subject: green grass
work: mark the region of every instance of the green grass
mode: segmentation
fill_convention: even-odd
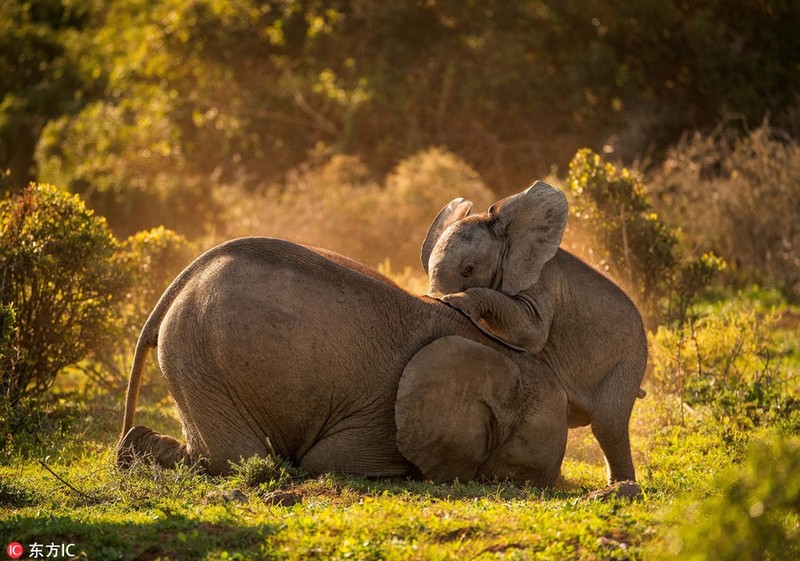
[[[53,466],[57,470],[70,475],[86,497],[68,489],[34,464],[2,473],[15,478],[22,495],[15,506],[4,506],[0,528],[7,541],[73,543],[91,559],[136,559],[141,558],[206,559],[245,558],[268,559],[408,559],[514,558],[535,553],[551,559],[586,558],[627,558],[638,555],[653,537],[652,522],[657,503],[646,501],[631,504],[589,502],[582,499],[583,491],[539,490],[508,485],[393,483],[329,476],[307,480],[291,488],[303,502],[290,507],[269,505],[255,492],[246,492],[247,502],[229,502],[212,491],[230,486],[228,481],[185,474],[172,478],[143,471],[134,475],[114,476],[109,465],[87,471],[85,466]]]
[[[275,485],[265,480],[248,482],[242,474],[224,478],[199,475],[189,469],[165,470],[141,463],[123,474],[114,468],[112,452],[121,405],[108,406],[108,395],[81,406],[53,409],[42,420],[52,432],[37,437],[49,444],[35,445],[33,433],[21,435],[2,457],[0,473],[0,536],[8,543],[74,543],[85,559],[485,559],[620,559],[643,558],[664,539],[661,513],[689,490],[707,489],[712,475],[725,459],[721,449],[697,438],[682,438],[680,429],[651,437],[642,433],[635,438],[645,497],[633,502],[587,500],[586,495],[604,485],[605,471],[599,451],[588,430],[574,431],[562,481],[556,489],[544,490],[501,482],[482,484],[473,482],[438,485],[424,482],[378,481],[331,475],[318,478],[285,477]],[[143,407],[141,420],[162,429],[175,429],[176,422],[168,417],[171,407]],[[292,506],[276,505],[262,498],[277,487],[301,500]],[[245,493],[246,503],[227,498],[235,488]],[[43,460],[63,481],[48,471],[39,461]],[[635,423],[646,423],[638,414]]]
[[[656,559],[680,556],[699,559],[741,559],[714,555],[714,551],[726,551],[702,539],[706,534],[727,538],[713,512],[743,513],[730,524],[766,523],[783,552],[766,558],[789,559],[800,552],[800,527],[794,495],[784,481],[800,480],[796,455],[782,462],[762,459],[778,448],[767,448],[757,463],[747,464],[746,443],[766,439],[761,430],[732,437],[725,421],[714,418],[712,406],[685,407],[678,398],[649,385],[649,396],[637,403],[631,425],[634,455],[644,496],[636,500],[592,501],[586,496],[606,484],[601,452],[588,429],[572,430],[561,481],[555,489],[545,490],[502,482],[437,484],[402,481],[377,481],[339,475],[312,478],[280,463],[249,462],[229,477],[208,477],[190,469],[166,470],[142,463],[123,473],[113,465],[113,449],[122,415],[122,395],[86,394],[73,389],[46,405],[23,412],[6,410],[0,422],[9,432],[0,443],[0,540],[29,544],[72,543],[78,559],[339,559],[344,560],[443,559]],[[149,391],[139,409],[138,420],[162,432],[180,435],[175,409],[160,391]],[[784,347],[787,368],[797,375],[795,325],[777,325],[775,335]],[[765,487],[757,476],[773,464],[779,484]],[[766,515],[754,519],[760,507]],[[682,544],[694,544],[690,553]]]

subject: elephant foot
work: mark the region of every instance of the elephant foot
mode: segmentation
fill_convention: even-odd
[[[125,470],[129,469],[133,464],[136,458],[144,455],[144,453],[137,450],[137,445],[142,438],[155,433],[149,427],[143,426],[135,426],[128,431],[118,443],[116,449],[116,462],[118,469]]]
[[[193,463],[185,445],[170,436],[160,434],[145,426],[135,426],[124,436],[117,446],[117,465],[120,470],[128,470],[138,458],[146,459],[166,468],[173,468],[183,462],[191,465]]]
[[[631,500],[641,497],[641,489],[638,482],[631,480],[617,482],[603,489],[590,493],[585,498],[592,501],[601,500],[606,500],[615,498]]]

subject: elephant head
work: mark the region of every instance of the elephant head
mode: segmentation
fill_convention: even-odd
[[[421,259],[424,268],[430,279],[429,294],[434,295],[457,293],[472,287],[490,287],[512,296],[537,282],[545,263],[555,255],[561,242],[568,215],[568,205],[564,193],[543,182],[538,180],[529,189],[495,203],[486,214],[469,215],[472,204],[462,199],[455,199],[442,210],[431,225],[422,247]]]
[[[436,481],[467,480],[478,477],[512,479],[542,486],[554,484],[558,476],[566,442],[566,395],[546,366],[531,356],[520,352],[521,369],[517,362],[482,344],[457,336],[447,336],[436,340],[417,352],[405,368],[399,383],[395,412],[398,447],[402,454],[419,468],[425,477]]]

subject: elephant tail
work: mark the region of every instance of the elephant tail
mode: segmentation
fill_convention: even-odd
[[[136,408],[147,359],[150,349],[158,347],[158,334],[163,320],[176,297],[189,281],[197,267],[198,259],[188,267],[174,280],[161,297],[142,328],[136,346],[127,389],[123,424],[121,438],[123,438],[133,426]]]
[[[148,354],[151,349],[157,347],[160,327],[172,304],[184,288],[190,283],[197,273],[205,269],[210,262],[222,255],[228,254],[233,251],[247,251],[250,246],[259,246],[259,238],[242,238],[227,242],[209,250],[189,264],[172,282],[162,295],[141,330],[136,346],[127,391],[121,439],[124,438],[133,426],[138,398]]]
[[[127,389],[124,415],[122,431],[120,438],[124,438],[133,426],[138,398],[140,390],[146,362],[150,349],[156,347],[156,341],[147,338],[148,332],[146,324],[140,335],[136,346]]]
[[[172,282],[162,295],[141,330],[136,346],[127,389],[121,440],[128,433],[133,426],[137,403],[147,358],[150,349],[158,347],[158,334],[163,320],[175,299],[194,276],[200,270],[220,252],[222,246],[218,246],[199,257],[183,270]]]
[[[203,266],[204,262],[202,256],[189,265],[170,285],[164,292],[142,328],[135,349],[127,390],[121,440],[128,433],[133,426],[138,398],[146,364],[147,357],[151,349],[157,347],[158,341],[158,334],[163,320],[177,296],[191,279],[195,272]]]

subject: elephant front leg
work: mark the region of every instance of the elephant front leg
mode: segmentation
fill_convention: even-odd
[[[524,348],[533,353],[539,353],[544,347],[549,335],[550,326],[553,316],[553,305],[551,296],[546,290],[532,291],[524,291],[515,297],[511,297],[499,291],[488,288],[479,287],[468,289],[464,292],[446,295],[441,299],[476,320],[482,320],[495,335],[512,344]]]

